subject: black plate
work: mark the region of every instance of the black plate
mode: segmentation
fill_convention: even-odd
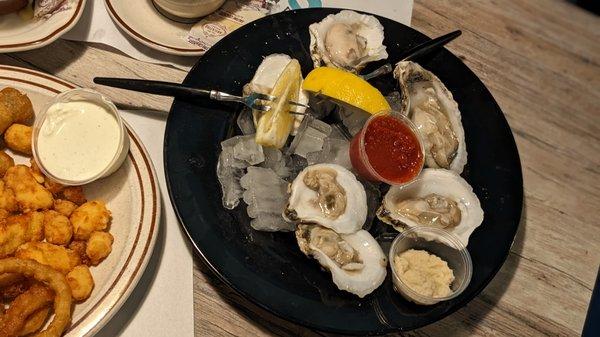
[[[466,138],[469,160],[463,176],[473,187],[485,212],[485,222],[472,234],[468,248],[472,256],[474,268],[472,280],[468,288],[455,299],[432,306],[417,306],[406,301],[393,291],[390,274],[380,288],[363,299],[337,289],[331,280],[330,274],[321,270],[317,262],[304,256],[299,250],[292,233],[268,233],[251,230],[243,204],[233,211],[222,208],[220,187],[216,175],[216,165],[221,141],[236,132],[235,113],[240,110],[239,106],[209,101],[190,102],[175,99],[168,120],[164,144],[165,169],[170,195],[180,221],[200,256],[224,282],[260,306],[283,318],[319,330],[351,334],[380,333],[414,329],[437,321],[463,306],[472,299],[488,284],[505,261],[519,224],[522,205],[522,177],[518,152],[509,126],[493,97],[475,74],[450,52],[444,50],[418,63],[437,74],[452,92],[461,109]],[[274,53],[285,53],[299,60],[305,76],[313,67],[308,50],[309,42],[308,25],[340,10],[334,9],[306,9],[272,15],[236,30],[209,50],[189,73],[184,83],[195,87],[217,89],[232,93],[240,93],[243,85],[249,81],[264,56]],[[385,40],[390,60],[396,60],[403,51],[428,39],[425,35],[394,21],[378,17],[385,28]],[[385,93],[396,86],[392,77],[388,76],[373,82]],[[375,231],[384,225],[374,224]]]

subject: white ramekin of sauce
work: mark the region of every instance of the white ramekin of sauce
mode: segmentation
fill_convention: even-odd
[[[125,159],[129,150],[129,139],[126,128],[115,105],[100,93],[86,89],[74,89],[60,94],[38,115],[34,124],[32,139],[33,155],[41,170],[45,175],[58,182],[65,185],[83,185],[112,174],[121,166]]]

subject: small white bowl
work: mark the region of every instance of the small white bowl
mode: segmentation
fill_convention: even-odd
[[[398,235],[392,243],[389,253],[389,261],[392,272],[392,278],[395,290],[399,293],[406,299],[417,304],[424,305],[432,305],[442,301],[453,299],[462,293],[466,288],[470,282],[472,275],[472,263],[470,255],[468,251],[457,236],[445,230],[429,227],[414,227],[404,231]],[[439,257],[446,262],[453,271],[455,278],[450,287],[452,291],[450,295],[443,297],[435,297],[425,296],[415,291],[408,285],[402,281],[395,270],[394,257],[410,249],[424,250]],[[434,241],[430,238],[436,238]]]
[[[46,105],[41,113],[37,115],[33,126],[32,141],[32,147],[33,155],[41,171],[47,176],[53,180],[64,185],[74,186],[87,184],[104,177],[106,177],[115,172],[123,163],[129,151],[129,138],[126,127],[120,115],[116,106],[107,98],[101,94],[95,91],[87,89],[73,89],[62,93],[56,96],[53,101]],[[38,150],[38,136],[47,116],[47,112],[50,107],[57,103],[73,102],[74,101],[85,101],[93,103],[103,108],[114,117],[119,127],[118,139],[118,146],[110,162],[91,177],[82,180],[72,179],[68,179],[56,176],[41,159]],[[78,158],[73,158],[74,162]]]

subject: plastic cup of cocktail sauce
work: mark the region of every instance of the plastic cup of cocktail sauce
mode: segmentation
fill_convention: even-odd
[[[392,185],[404,185],[413,181],[420,173],[424,164],[424,150],[419,131],[411,121],[399,112],[389,111],[376,114],[369,118],[359,133],[354,136],[351,142],[349,152],[352,165],[360,176],[371,181],[383,182]]]

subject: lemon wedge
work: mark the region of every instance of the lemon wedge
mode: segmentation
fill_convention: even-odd
[[[276,97],[275,101],[269,103],[271,110],[262,114],[258,121],[255,139],[256,143],[268,147],[274,147],[279,149],[284,146],[293,127],[295,118],[289,113],[290,109],[289,101],[297,101],[298,99],[302,78],[300,66],[298,60],[291,60],[278,78],[270,94]]]
[[[318,93],[353,106],[372,114],[392,109],[379,90],[355,74],[339,69],[327,67],[317,67],[308,74],[303,83],[302,88],[313,93]]]

